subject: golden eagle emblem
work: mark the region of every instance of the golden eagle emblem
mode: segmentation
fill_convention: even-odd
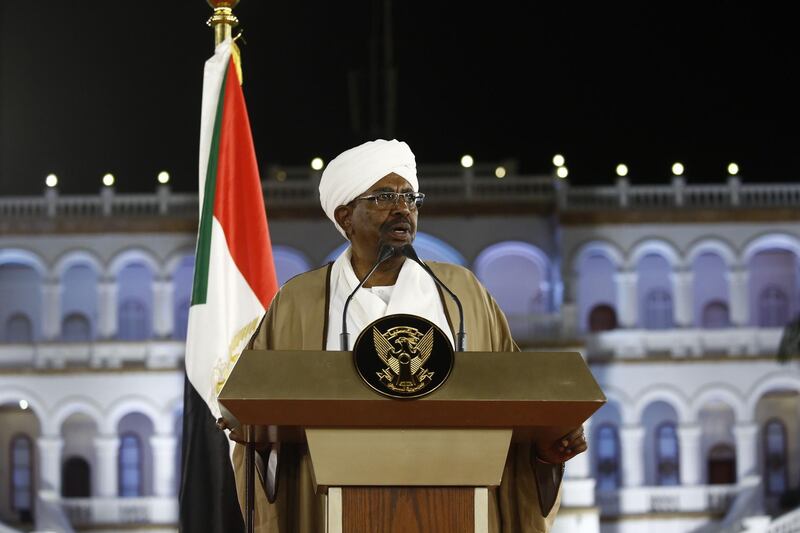
[[[373,336],[376,352],[386,366],[381,371],[376,373],[380,381],[385,383],[386,387],[394,391],[404,393],[414,393],[424,388],[429,384],[434,373],[423,367],[433,351],[434,333],[433,327],[423,335],[416,328],[405,326],[394,327],[389,329],[383,334],[373,326]]]

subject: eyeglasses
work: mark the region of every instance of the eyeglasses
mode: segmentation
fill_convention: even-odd
[[[385,191],[387,192],[379,192],[375,194],[356,198],[352,201],[361,200],[371,200],[380,209],[388,209],[392,207],[402,198],[409,210],[413,210],[422,206],[426,194],[415,192],[408,192],[402,193]]]

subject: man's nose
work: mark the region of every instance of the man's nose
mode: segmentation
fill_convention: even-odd
[[[392,206],[391,211],[392,214],[410,214],[410,208],[407,203],[403,196],[399,196]]]

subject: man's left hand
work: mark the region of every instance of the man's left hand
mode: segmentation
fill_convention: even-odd
[[[583,427],[579,427],[552,442],[536,442],[536,454],[538,458],[545,462],[553,464],[563,463],[583,452],[587,450],[587,444],[584,432]]]

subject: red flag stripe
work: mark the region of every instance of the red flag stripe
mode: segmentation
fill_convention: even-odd
[[[229,250],[234,262],[263,306],[267,308],[278,288],[258,168],[244,96],[231,57],[226,74],[217,172],[216,193],[214,203],[214,215],[221,224]]]

